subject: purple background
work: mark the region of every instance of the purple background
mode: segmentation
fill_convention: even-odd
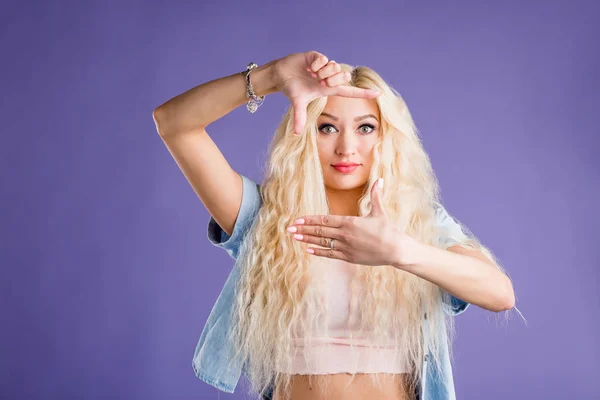
[[[248,62],[264,63],[297,51],[319,50],[335,61],[372,66],[406,98],[440,181],[445,206],[499,256],[514,281],[518,306],[528,321],[526,325],[515,312],[510,321],[474,306],[457,319],[455,382],[459,399],[587,399],[600,397],[598,335],[600,318],[598,227],[599,178],[597,108],[600,103],[599,5],[595,1],[481,2],[310,2],[294,5],[255,2],[221,3],[77,2],[4,2],[0,13],[2,164],[1,280],[0,399],[153,399],[244,398],[242,385],[230,396],[196,379],[190,363],[200,332],[234,262],[227,254],[211,246],[206,237],[208,215],[156,133],[151,114],[156,106],[195,85],[243,70]],[[254,116],[241,107],[209,127],[209,132],[235,170],[260,182],[267,144],[287,105],[284,95],[274,94]]]

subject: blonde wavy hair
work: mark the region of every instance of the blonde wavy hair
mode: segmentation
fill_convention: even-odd
[[[281,372],[290,369],[294,352],[293,339],[298,331],[305,346],[310,346],[314,337],[326,335],[327,318],[321,293],[324,283],[322,276],[309,269],[312,255],[306,253],[306,244],[296,241],[285,230],[300,215],[323,215],[329,212],[322,171],[318,154],[316,121],[326,104],[327,98],[317,98],[308,105],[306,128],[300,136],[293,136],[293,108],[288,108],[270,143],[264,178],[260,190],[263,203],[244,241],[240,255],[241,276],[234,301],[232,338],[236,354],[249,361],[246,373],[250,383],[249,393],[265,393],[270,383],[287,398],[291,391],[291,375]],[[382,200],[390,220],[409,235],[427,244],[437,245],[436,237],[440,234],[435,223],[435,207],[440,197],[438,184],[408,108],[403,98],[372,69],[341,64],[342,70],[350,71],[352,77],[348,85],[368,89],[380,89],[383,93],[376,99],[381,115],[380,136],[373,150],[373,162],[368,182],[359,201],[359,216],[370,213],[370,188],[379,177],[383,177],[386,185]],[[455,331],[453,319],[443,312],[442,291],[438,286],[407,272],[395,268],[359,267],[351,282],[350,323],[358,321],[363,332],[378,343],[392,343],[400,349],[396,356],[407,359],[412,371],[404,382],[410,397],[420,380],[424,352],[422,326],[425,306],[431,333],[446,328],[448,341],[440,344],[438,335],[430,335],[427,347],[432,353],[436,366],[441,364],[436,358],[441,345],[451,349]],[[492,252],[481,244],[467,228],[463,226],[467,239],[462,238],[461,245],[480,250],[504,272]],[[379,388],[383,379],[394,377],[387,374],[368,374]],[[322,385],[327,380],[318,380]]]

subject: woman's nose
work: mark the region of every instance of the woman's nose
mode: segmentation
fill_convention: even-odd
[[[358,143],[358,139],[355,134],[351,133],[344,133],[339,136],[338,142],[336,148],[336,152],[341,155],[351,155],[356,153]]]

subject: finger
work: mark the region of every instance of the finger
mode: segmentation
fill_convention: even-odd
[[[329,61],[327,57],[323,55],[322,55],[318,57],[311,63],[311,70],[316,73],[318,71],[324,66],[329,62],[327,61]]]
[[[330,227],[318,225],[294,225],[291,227],[295,228],[295,234],[309,235],[310,236],[319,237],[332,238],[338,240],[343,240],[342,230],[340,228]]]
[[[328,63],[316,73],[318,78],[321,80],[328,78],[336,74],[341,71],[341,66],[334,61],[333,60]]]
[[[325,80],[326,85],[330,87],[332,87],[344,84],[350,81],[351,77],[351,76],[350,72],[346,71],[341,71],[341,70],[336,73]]]
[[[332,227],[339,228],[351,221],[349,220],[355,217],[340,215],[309,215],[297,219],[294,223],[294,225],[317,225],[328,226]]]
[[[375,90],[358,88],[353,86],[345,85],[334,86],[334,95],[343,97],[358,98],[374,98],[378,97],[381,93],[379,90]]]
[[[385,215],[383,206],[381,193],[382,189],[378,186],[380,181],[383,183],[383,178],[379,178],[381,179],[376,180],[373,185],[370,192],[371,198],[371,209],[370,216],[376,216]]]
[[[326,237],[321,237],[309,235],[294,234],[294,240],[327,248],[330,248],[330,243],[332,239],[334,240],[334,247],[336,250],[343,251],[344,245],[342,241],[333,238]]]
[[[334,259],[338,259],[343,260],[348,262],[347,257],[343,252],[333,249],[323,249],[311,247],[308,247],[306,250],[307,252],[316,256],[324,257]]]
[[[294,128],[293,135],[299,135],[302,133],[305,126],[307,117],[306,114],[306,110],[307,104],[300,100],[293,100],[292,104],[294,112]]]

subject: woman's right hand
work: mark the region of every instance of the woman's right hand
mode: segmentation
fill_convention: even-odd
[[[294,111],[294,134],[298,136],[303,130],[306,123],[307,105],[316,98],[335,95],[339,96],[357,98],[376,98],[381,92],[353,87],[345,84],[351,80],[350,72],[341,72],[341,66],[333,60],[329,61],[325,55],[315,51],[310,51],[303,53],[295,53],[277,60],[274,64],[274,77],[277,90],[283,92],[291,101]]]

